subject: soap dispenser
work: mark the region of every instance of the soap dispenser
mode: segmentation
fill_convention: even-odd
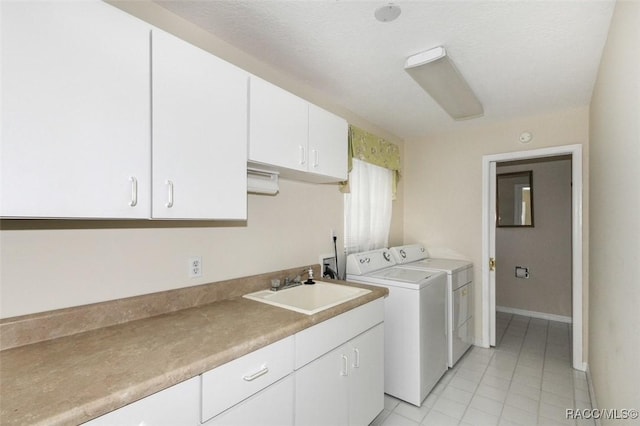
[[[308,285],[315,284],[315,282],[313,279],[313,270],[310,266],[308,270],[307,271],[308,275],[308,279],[303,283]]]

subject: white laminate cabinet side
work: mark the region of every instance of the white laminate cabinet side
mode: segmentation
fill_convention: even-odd
[[[149,25],[102,1],[66,2],[36,2],[2,1],[0,5],[2,39],[1,60],[1,95],[0,217],[148,218],[150,213],[150,90]]]
[[[199,424],[199,405],[200,381],[198,376],[156,393],[83,424],[90,426],[132,426],[149,425],[160,426],[189,425],[195,426]]]
[[[246,175],[247,137],[247,106],[248,74],[236,67],[199,48],[158,29],[152,30],[153,121],[152,129],[153,157],[153,176],[152,217],[175,219],[247,219]]]
[[[224,411],[289,374],[293,371],[293,357],[294,337],[291,336],[236,359],[201,375],[202,379],[202,409],[201,418],[203,422],[208,420]],[[282,399],[293,398],[293,395],[281,395]]]

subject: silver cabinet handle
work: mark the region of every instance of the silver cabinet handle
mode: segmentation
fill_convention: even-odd
[[[354,348],[354,359],[353,368],[360,368],[360,353],[358,348]]]
[[[168,185],[168,202],[164,205],[168,208],[169,208],[173,207],[174,201],[174,185],[172,181],[170,180],[166,180],[166,184]]]
[[[138,187],[138,183],[136,177],[132,176],[130,177],[131,185],[131,189],[132,191],[131,196],[131,200],[129,204],[129,206],[134,207],[137,205],[138,199],[137,201]]]
[[[303,165],[306,163],[305,153],[305,149],[304,146],[300,145],[299,144],[300,156],[300,164]]]
[[[347,356],[343,354],[341,357],[342,357],[343,364],[343,368],[341,372],[340,373],[341,376],[348,376],[348,358]]]
[[[268,373],[269,371],[268,367],[265,365],[263,365],[260,370],[254,373],[249,375],[243,376],[243,380],[248,381],[252,381]]]
[[[313,159],[314,157],[313,163],[313,167],[316,168],[319,166],[319,154],[318,150],[314,149],[313,151],[312,149],[313,155]]]

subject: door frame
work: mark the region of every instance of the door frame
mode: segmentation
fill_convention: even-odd
[[[483,186],[482,241],[482,314],[483,325],[482,334],[482,346],[486,347],[495,346],[495,272],[490,270],[489,263],[489,258],[495,258],[495,231],[496,163],[500,162],[566,155],[571,155],[572,167],[572,324],[572,367],[585,372],[587,365],[583,360],[583,220],[583,180],[582,145],[575,144],[531,150],[487,155],[483,156],[482,173]]]

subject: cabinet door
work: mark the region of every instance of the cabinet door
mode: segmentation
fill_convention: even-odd
[[[349,382],[349,426],[369,425],[373,420],[384,408],[384,325],[380,324],[349,342],[351,368]]]
[[[7,217],[141,218],[150,216],[150,114],[149,25],[103,2],[23,2],[1,1],[0,6],[2,39],[1,60],[1,113],[0,216]]]
[[[295,372],[295,425],[310,426],[314,425],[323,426],[329,425],[336,426],[348,424],[349,406],[349,395],[348,384],[350,371],[348,346],[344,344]]]
[[[155,28],[152,35],[153,113],[153,218],[226,219],[246,219],[247,104],[248,75],[239,69],[207,52]]]
[[[303,171],[307,171],[308,121],[308,102],[288,92],[261,79],[252,76],[250,80],[250,122],[249,161],[256,162]]]
[[[141,425],[158,426],[191,425],[195,426],[200,424],[199,417],[199,378],[195,377],[154,394],[107,414],[84,424],[88,426],[137,426]]]
[[[293,400],[294,396],[294,382],[293,375],[290,375],[285,378],[226,411],[207,422],[203,425],[210,426],[253,426],[257,425],[266,426],[293,426],[294,408]]]
[[[314,105],[309,105],[309,166],[308,171],[327,176],[332,178],[336,181],[343,181],[347,179],[348,128],[347,122],[343,119]]]

